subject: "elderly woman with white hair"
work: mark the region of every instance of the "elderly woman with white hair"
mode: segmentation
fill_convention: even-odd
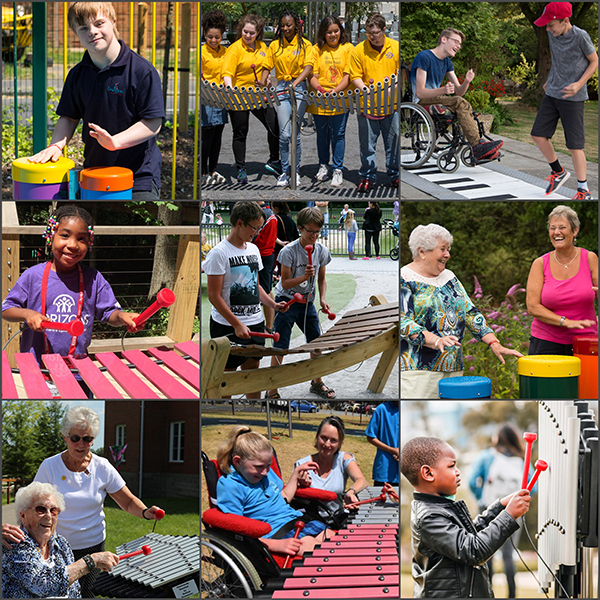
[[[23,540],[19,544],[8,550],[4,550],[2,556],[2,598],[40,598],[57,597],[80,598],[81,594],[79,579],[91,571],[95,565],[109,571],[120,562],[118,556],[110,552],[97,552],[76,560],[69,544],[63,536],[55,532],[59,515],[65,510],[65,499],[54,484],[34,482],[29,485],[19,489],[15,497],[14,506]]]
[[[519,352],[502,346],[492,329],[488,327],[485,318],[472,302],[463,286],[451,270],[446,269],[453,237],[444,227],[436,224],[418,225],[411,233],[408,244],[413,256],[413,262],[401,268],[401,398],[406,399],[429,399],[438,398],[438,383],[443,378],[462,375],[464,366],[461,342],[467,327],[476,339],[487,344],[498,359],[505,365],[504,355],[522,356]]]
[[[527,284],[527,307],[529,314],[534,317],[531,328],[529,355],[573,355],[573,337],[579,335],[598,335],[598,325],[594,302],[598,289],[598,257],[595,253],[575,245],[580,223],[577,213],[568,206],[560,205],[554,208],[549,215],[547,224],[550,242],[555,249],[534,260],[531,267]]]
[[[160,518],[157,513],[160,509],[156,506],[148,507],[130,491],[122,477],[108,460],[91,452],[91,446],[99,431],[100,422],[97,414],[87,406],[71,407],[65,414],[62,423],[62,436],[67,447],[65,451],[43,461],[35,477],[35,481],[55,484],[64,497],[66,508],[58,517],[57,531],[68,540],[76,559],[104,551],[106,532],[105,515],[103,511],[104,500],[107,494],[125,511],[139,518],[151,520]],[[20,528],[5,524],[2,528],[3,545],[9,548],[13,542],[22,542],[24,538]],[[92,564],[92,571],[83,577],[81,583],[82,597],[95,597],[92,591],[92,585],[99,572]]]

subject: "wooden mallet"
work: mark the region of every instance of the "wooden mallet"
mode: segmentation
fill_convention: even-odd
[[[301,521],[296,521],[295,524],[295,532],[293,538],[293,539],[297,539],[298,538],[301,531],[304,527],[305,523]],[[289,562],[292,557],[288,555],[285,561],[282,569],[286,569]]]

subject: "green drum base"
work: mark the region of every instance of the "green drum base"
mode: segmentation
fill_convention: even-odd
[[[524,399],[558,399],[573,400],[578,398],[578,376],[556,378],[538,377],[534,377],[519,375],[519,379],[520,393],[519,398]]]

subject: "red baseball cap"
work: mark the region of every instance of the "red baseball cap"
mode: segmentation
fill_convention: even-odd
[[[541,27],[546,26],[551,21],[555,19],[563,19],[572,16],[572,5],[568,2],[550,2],[545,8],[541,17],[534,21],[534,25]]]

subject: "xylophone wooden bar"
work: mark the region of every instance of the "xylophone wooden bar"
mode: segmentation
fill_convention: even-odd
[[[104,352],[95,354],[96,359],[102,364],[121,386],[125,389],[132,399],[157,399],[160,397],[150,389],[151,388],[130,372],[129,368],[123,363],[119,359],[113,352]]]
[[[52,395],[44,379],[33,354],[29,353],[19,353],[15,355],[15,360],[22,376],[23,384],[27,392],[28,398],[51,399]],[[8,376],[12,380],[10,372]],[[13,398],[17,398],[16,394]]]
[[[176,373],[189,384],[197,390],[199,391],[200,384],[198,376],[198,370],[181,356],[167,350],[161,350],[157,348],[150,348],[148,351],[156,358],[163,361],[166,366]],[[198,350],[199,346],[195,346]]]
[[[86,383],[90,388],[96,397],[106,399],[122,399],[121,395],[112,383],[107,380],[99,369],[89,357],[80,358],[68,357],[74,368],[78,369],[81,376]]]
[[[191,359],[198,365],[200,361],[200,349],[198,344],[192,341],[188,341],[181,343],[175,344],[174,347],[182,353],[190,356]]]
[[[11,369],[7,353],[4,350],[2,353],[2,399],[14,398],[18,398],[16,387],[14,381],[12,377]]]
[[[58,354],[43,354],[41,359],[50,372],[50,376],[58,389],[62,397],[72,399],[87,399],[86,395],[66,364],[62,356]]]

